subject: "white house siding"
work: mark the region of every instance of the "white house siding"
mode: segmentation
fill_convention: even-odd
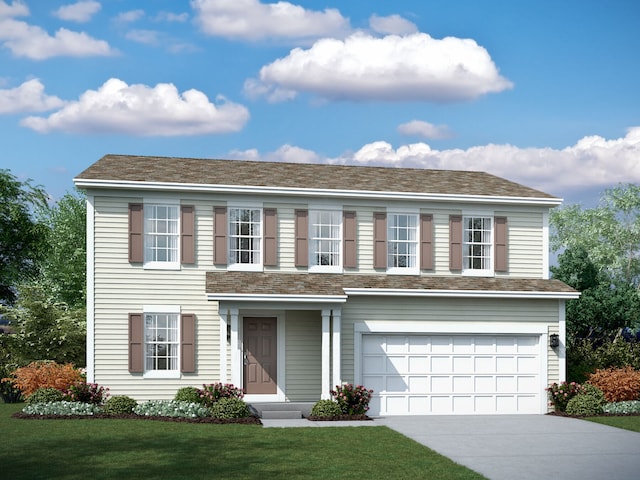
[[[543,278],[543,246],[542,213],[516,209],[512,211],[496,211],[495,216],[508,216],[508,261],[509,268],[507,273],[500,275],[505,276],[528,278]]]
[[[379,297],[351,297],[342,308],[342,381],[354,382],[354,324],[361,322],[384,322],[391,325],[397,322],[440,322],[446,325],[454,325],[460,322],[471,322],[489,330],[491,325],[499,326],[514,325],[524,322],[546,324],[551,334],[553,328],[557,331],[558,317],[558,300],[505,299],[435,298]],[[555,351],[548,349],[549,364],[547,373],[549,382],[558,381],[558,358]]]
[[[321,351],[322,319],[319,311],[287,311],[286,316],[286,376],[285,393],[288,401],[314,401],[320,399],[322,374],[321,369]]]

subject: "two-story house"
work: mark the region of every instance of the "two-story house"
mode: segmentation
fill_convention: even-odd
[[[109,387],[113,395],[126,394],[139,400],[172,398],[179,388],[221,381],[245,388],[248,402],[301,402],[329,398],[329,390],[346,381],[375,389],[370,415],[547,413],[546,386],[565,378],[565,300],[578,297],[578,292],[548,276],[548,213],[561,199],[489,174],[477,172],[107,155],[79,175],[74,183],[87,193],[88,284],[87,355],[88,379]]]

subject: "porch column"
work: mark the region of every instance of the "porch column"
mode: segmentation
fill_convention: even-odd
[[[333,372],[332,389],[341,384],[341,312],[341,308],[339,307],[332,310],[332,354]]]
[[[322,382],[321,399],[330,399],[330,327],[331,309],[322,309],[322,359],[321,363],[322,373]]]
[[[228,310],[226,309],[219,308],[220,328],[219,335],[219,339],[220,347],[219,351],[220,359],[219,357],[220,367],[220,382],[224,383],[228,383],[227,376],[227,371],[228,367],[227,360],[227,328],[228,323],[227,320]]]
[[[560,344],[558,349],[559,361],[559,382],[566,381],[566,304],[565,300],[559,300],[559,334]]]
[[[242,352],[241,352],[238,340],[238,322],[239,312],[237,308],[229,308],[231,328],[231,383],[237,387],[242,387]]]

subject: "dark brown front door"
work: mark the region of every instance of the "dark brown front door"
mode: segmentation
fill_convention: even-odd
[[[243,325],[244,359],[244,386],[246,394],[277,394],[277,319],[269,317],[265,318],[259,317],[245,317]]]

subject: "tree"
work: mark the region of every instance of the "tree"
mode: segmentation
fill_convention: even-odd
[[[12,304],[16,298],[16,285],[21,282],[30,280],[36,277],[38,273],[39,262],[43,255],[46,227],[34,219],[34,209],[42,209],[47,207],[47,196],[42,187],[32,186],[30,180],[21,182],[7,170],[0,170],[0,303]]]

